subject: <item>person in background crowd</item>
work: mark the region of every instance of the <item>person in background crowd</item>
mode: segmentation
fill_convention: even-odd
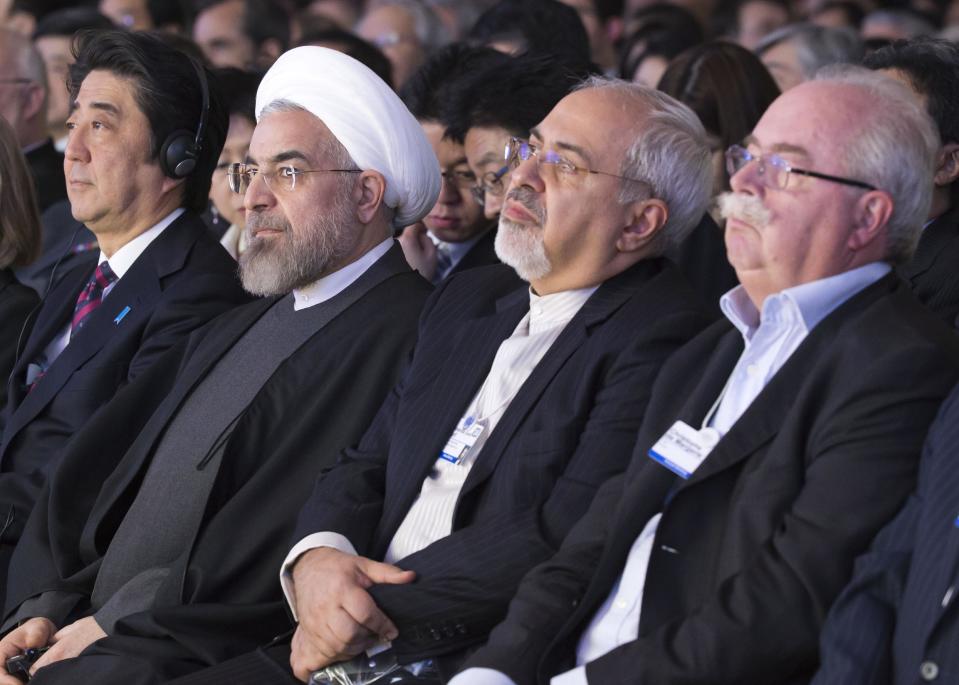
[[[493,221],[499,217],[511,173],[504,154],[511,137],[528,138],[532,128],[546,117],[550,110],[580,81],[589,74],[575,71],[583,65],[568,65],[551,56],[522,55],[503,63],[491,64],[451,83],[445,94],[440,116],[447,139],[463,146],[469,168],[477,180],[473,192],[482,205],[485,217]]]
[[[787,0],[720,0],[713,18],[715,35],[733,41],[752,51],[766,35],[790,23],[792,16],[791,6]]]
[[[844,28],[853,30],[858,36],[865,13],[862,7],[852,0],[831,0],[822,4],[809,14],[808,21],[813,24],[827,28]]]
[[[392,73],[392,65],[380,49],[371,43],[347,31],[336,28],[324,28],[315,30],[307,30],[302,33],[298,45],[313,45],[337,50],[357,60],[369,68],[386,83],[392,86],[393,82]]]
[[[290,19],[285,10],[274,0],[196,0],[195,7],[196,14],[193,23],[193,39],[213,66],[265,70],[290,46]]]
[[[901,40],[914,38],[920,36],[931,36],[935,34],[937,28],[928,17],[907,7],[899,9],[878,9],[868,13],[863,20],[861,27],[861,34],[863,39],[868,42]]]
[[[401,89],[414,72],[428,59],[431,54],[449,42],[449,34],[433,10],[427,5],[416,0],[383,0],[371,6],[357,25],[355,31],[363,39],[375,45],[385,54],[392,64],[393,85],[397,90]]]
[[[823,27],[811,24],[800,23],[784,27],[767,35],[756,47],[755,52],[760,58],[783,92],[812,78],[819,69],[827,65],[845,63],[858,64],[864,54],[864,43],[856,32],[850,29]]]
[[[70,100],[66,82],[70,66],[73,62],[71,47],[74,34],[83,29],[109,29],[115,27],[111,21],[92,7],[79,7],[56,11],[45,16],[38,22],[33,35],[33,43],[43,59],[46,70],[48,91],[47,106],[47,132],[53,140],[54,146],[61,155],[65,149],[67,137],[66,121],[70,112]]]
[[[656,86],[670,61],[684,51],[702,43],[704,36],[702,30],[688,11],[680,7],[658,3],[638,12],[635,16],[635,30],[623,44],[620,55],[619,73],[621,77],[650,87]]]
[[[725,165],[724,152],[731,145],[740,143],[752,130],[770,104],[779,96],[780,92],[769,73],[756,56],[741,46],[723,41],[712,41],[686,51],[671,62],[657,87],[687,105],[698,115],[708,134],[713,163],[712,198],[729,190],[729,176]],[[735,272],[727,259],[722,231],[716,223],[720,219],[718,206],[714,205],[686,240],[669,253],[702,298],[705,305],[717,313],[721,296],[739,283]]]
[[[959,45],[941,40],[921,38],[908,41],[898,41],[867,55],[863,62],[864,66],[879,71],[904,83],[916,97],[917,104],[925,108],[937,126],[941,145],[937,155],[930,210],[913,258],[899,267],[899,274],[909,282],[918,298],[950,325],[956,324],[959,313],[959,236],[959,98]]]
[[[261,75],[232,68],[223,68],[215,72],[224,93],[224,101],[229,117],[229,127],[222,151],[213,173],[210,190],[211,212],[211,227],[216,235],[221,236],[221,243],[234,259],[238,259],[247,246],[249,237],[245,229],[245,215],[244,198],[231,190],[228,175],[233,164],[246,164],[250,142],[256,124],[255,111],[255,98]]]
[[[447,135],[442,112],[448,99],[447,91],[474,73],[507,65],[511,58],[490,48],[470,47],[464,44],[453,44],[439,51],[409,79],[401,94],[410,110],[420,123],[439,162],[443,180],[441,191],[435,205],[421,223],[404,229],[400,241],[409,264],[424,277],[435,284],[463,270],[499,262],[493,246],[496,234],[494,220],[485,216],[484,209],[474,192],[478,180],[468,163],[463,144],[452,139]]]
[[[131,383],[74,438],[12,561],[5,630],[31,618],[0,641],[0,661],[27,646],[52,646],[35,666],[36,682],[135,685],[165,681],[261,645],[290,626],[276,574],[286,552],[297,514],[317,473],[332,464],[333,456],[358,440],[404,368],[417,335],[417,319],[431,288],[406,263],[392,236],[396,227],[417,221],[435,203],[440,181],[436,160],[418,124],[389,87],[364,66],[337,51],[307,46],[286,52],[264,77],[256,96],[257,123],[246,164],[231,169],[235,191],[244,192],[249,247],[240,257],[243,288],[264,298],[226,313],[193,335]]]
[[[613,76],[617,65],[617,47],[623,36],[623,16],[624,4],[623,0],[559,0],[576,10],[586,30],[590,46],[592,60],[603,72]]]
[[[152,36],[121,31],[81,32],[69,84],[74,107],[68,122],[69,136],[65,165],[73,217],[88,226],[100,243],[97,263],[83,263],[66,273],[46,294],[8,382],[4,432],[0,447],[0,508],[9,522],[0,539],[0,573],[4,569],[46,476],[55,468],[65,444],[121,387],[151,366],[163,352],[212,317],[248,299],[236,278],[234,263],[207,230],[197,214],[206,208],[210,179],[224,138],[227,118],[215,81],[209,80],[205,99],[197,65]],[[202,115],[204,122],[195,156],[171,152],[170,147],[193,146]],[[179,131],[190,131],[175,143],[167,138]],[[192,161],[192,172],[181,164]]]
[[[0,114],[14,130],[19,144],[25,155],[33,175],[39,208],[41,212],[57,202],[66,198],[66,187],[63,168],[63,155],[57,152],[47,131],[47,82],[46,71],[42,57],[29,39],[7,29],[0,28]]]
[[[890,266],[908,260],[928,208],[937,138],[932,122],[902,85],[860,68],[830,74],[787,91],[768,108],[743,147],[732,147],[728,154],[733,192],[725,201],[727,252],[742,285],[724,296],[723,310],[730,321],[717,323],[671,357],[657,379],[628,471],[604,484],[558,554],[526,575],[503,621],[450,684],[650,685],[806,681],[817,668],[819,631],[826,612],[852,573],[853,561],[902,504],[915,483],[918,451],[940,404],[959,377],[959,338],[918,302]]]
[[[98,8],[100,12],[109,18],[115,25],[126,29],[142,31],[151,30],[156,27],[151,14],[148,0],[99,0]]]
[[[6,379],[13,369],[21,343],[30,335],[28,317],[36,307],[39,301],[34,291],[18,282],[11,267],[25,266],[40,253],[40,222],[32,178],[12,128],[0,117],[0,323],[0,379]],[[6,382],[0,386],[0,408],[6,404]],[[3,437],[4,419],[0,413],[0,441]]]
[[[555,55],[572,63],[591,64],[589,40],[582,22],[574,9],[555,0],[502,0],[480,16],[468,35],[469,44],[487,46],[508,54],[515,55],[523,53]]]

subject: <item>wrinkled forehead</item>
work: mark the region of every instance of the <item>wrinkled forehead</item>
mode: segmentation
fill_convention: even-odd
[[[320,119],[310,112],[302,110],[268,112],[262,115],[254,130],[250,143],[249,158],[251,162],[262,165],[276,164],[288,161],[298,161],[302,163],[315,163],[328,155],[332,141],[336,140],[329,128]]]

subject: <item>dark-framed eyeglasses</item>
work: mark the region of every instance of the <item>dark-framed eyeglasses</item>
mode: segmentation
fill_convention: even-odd
[[[282,166],[271,172],[264,172],[254,166],[238,163],[230,164],[227,174],[227,178],[230,189],[235,193],[244,195],[256,176],[261,176],[272,191],[293,192],[297,185],[297,180],[299,176],[312,173],[361,173],[360,169],[300,169],[290,166]]]
[[[472,188],[476,182],[476,176],[472,171],[466,170],[449,170],[441,172],[441,176],[443,181],[452,185],[461,190],[467,190]]]
[[[489,194],[496,197],[501,196],[505,190],[505,183],[503,178],[510,170],[509,165],[504,165],[495,172],[491,171],[484,174],[481,182],[471,187],[471,191],[477,202],[481,205],[485,205],[485,195]]]
[[[649,183],[644,179],[633,178],[579,166],[575,164],[555,151],[544,149],[540,146],[524,139],[511,137],[506,149],[506,158],[508,166],[512,169],[518,167],[520,163],[532,159],[540,166],[544,165],[561,175],[571,176],[582,174],[602,175],[640,183]]]
[[[787,186],[790,174],[797,174],[870,190],[877,190],[875,186],[865,182],[795,167],[777,154],[753,154],[747,149],[739,145],[731,145],[725,153],[726,167],[730,178],[752,161],[758,164],[757,171],[764,184],[769,187],[784,190]]]

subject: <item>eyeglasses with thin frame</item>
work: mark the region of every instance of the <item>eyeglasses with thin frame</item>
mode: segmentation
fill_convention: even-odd
[[[296,189],[298,177],[304,174],[317,173],[361,173],[360,169],[300,169],[290,166],[278,167],[274,172],[265,172],[253,166],[240,163],[235,163],[230,165],[226,175],[230,189],[236,194],[245,194],[253,180],[257,176],[261,176],[271,190],[291,193]]]
[[[579,174],[601,175],[635,182],[648,183],[645,179],[633,178],[579,166],[575,164],[555,151],[547,150],[536,144],[520,138],[511,137],[506,149],[506,158],[508,166],[512,169],[518,167],[520,163],[533,158],[539,166],[546,165],[561,175],[572,176]]]
[[[504,165],[495,172],[491,171],[484,174],[482,182],[471,187],[471,191],[477,202],[481,205],[485,205],[485,199],[486,193],[498,198],[505,190],[505,185],[503,178],[510,169],[509,165]]]
[[[860,181],[795,167],[777,154],[753,154],[747,149],[739,145],[732,145],[726,150],[725,157],[727,171],[731,177],[751,162],[757,162],[758,166],[757,171],[764,184],[770,187],[778,189],[786,189],[790,174],[794,174],[811,177],[870,190],[877,190],[873,185]]]

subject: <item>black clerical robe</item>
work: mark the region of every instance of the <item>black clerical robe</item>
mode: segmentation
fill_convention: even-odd
[[[45,668],[40,682],[134,683],[122,670],[133,660],[133,670],[144,683],[194,670],[259,645],[292,625],[284,613],[278,575],[298,509],[307,496],[326,457],[357,441],[399,373],[413,346],[418,315],[430,286],[407,267],[397,245],[371,268],[389,269],[389,275],[325,326],[279,367],[250,405],[231,434],[197,534],[174,565],[158,594],[165,605],[118,622],[115,634],[87,650],[96,653]],[[218,319],[164,359],[148,375],[126,387],[77,439],[41,499],[12,562],[7,606],[9,618],[25,598],[51,597],[49,616],[60,626],[90,613],[89,598],[106,548],[131,502],[162,434],[181,402],[225,352],[276,300],[270,298],[238,309]],[[133,407],[156,390],[170,393],[150,419],[145,421]],[[108,454],[92,464],[82,456],[103,448],[103,434],[131,448],[105,447]]]

